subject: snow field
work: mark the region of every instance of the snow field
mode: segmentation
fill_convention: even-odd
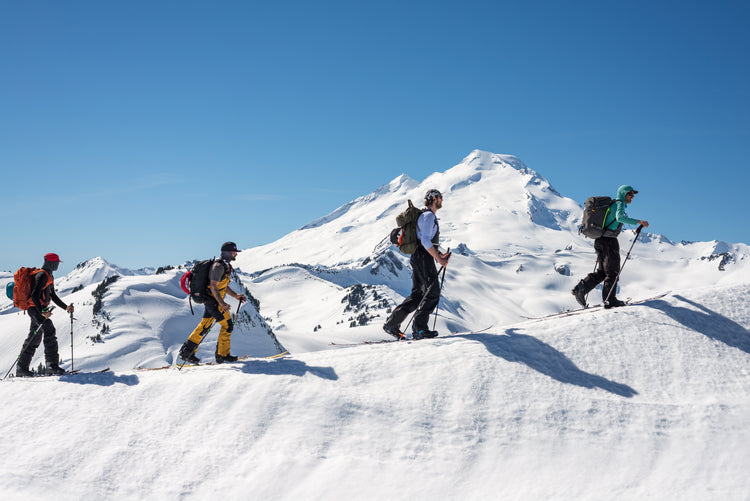
[[[0,386],[0,395],[6,404],[0,431],[0,489],[12,498],[55,498],[162,499],[220,497],[228,499],[380,499],[384,496],[415,499],[604,499],[743,499],[750,487],[745,470],[750,461],[746,423],[750,413],[749,285],[697,289],[642,305],[553,320],[523,322],[477,334],[304,353],[280,360],[254,360],[230,365],[149,372],[123,372],[6,382]]]

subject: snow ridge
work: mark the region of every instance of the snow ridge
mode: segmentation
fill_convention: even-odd
[[[750,382],[750,285],[695,289],[641,305],[551,321],[514,323],[476,334],[459,334],[427,341],[367,345],[296,354],[289,358],[159,372],[120,372],[0,383],[0,395],[6,403],[0,423],[0,490],[10,499],[47,498],[52,491],[59,499],[204,498],[244,499],[251,490],[252,497],[271,501],[293,499],[569,499],[659,499],[743,499],[750,488],[747,420],[750,415],[750,399],[746,390]],[[28,434],[28,422],[36,423],[35,433]]]

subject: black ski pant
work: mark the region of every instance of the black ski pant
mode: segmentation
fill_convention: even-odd
[[[594,246],[597,256],[597,267],[596,271],[586,276],[582,281],[583,286],[586,294],[595,288],[599,283],[603,282],[602,293],[602,299],[605,300],[609,294],[610,290],[613,290],[609,300],[616,299],[616,291],[618,276],[620,269],[620,252],[618,239],[611,237],[600,237],[595,240]]]
[[[30,307],[27,311],[31,319],[30,330],[19,357],[18,367],[28,370],[33,357],[43,338],[46,365],[59,364],[58,342],[56,336],[56,330],[51,320],[45,318],[37,307]]]
[[[400,326],[410,313],[416,311],[413,323],[413,332],[428,330],[428,321],[430,315],[439,302],[440,294],[440,287],[438,281],[438,274],[434,259],[422,246],[418,245],[417,250],[411,255],[410,262],[412,270],[412,287],[411,294],[398,307],[394,309],[386,323],[391,326]]]

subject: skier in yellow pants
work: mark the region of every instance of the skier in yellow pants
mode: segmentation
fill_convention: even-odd
[[[214,323],[218,322],[221,327],[218,339],[215,357],[217,363],[231,362],[236,361],[237,357],[230,354],[231,345],[230,341],[233,325],[230,312],[231,308],[224,300],[225,295],[228,294],[241,302],[246,301],[246,297],[233,291],[229,286],[232,268],[230,262],[235,260],[239,251],[233,242],[226,242],[221,249],[221,260],[215,260],[208,271],[209,284],[204,303],[205,311],[201,321],[182,346],[178,355],[186,362],[196,364],[200,362],[195,353],[204,336],[208,333]]]

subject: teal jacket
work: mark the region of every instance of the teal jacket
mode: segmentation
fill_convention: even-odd
[[[617,236],[619,233],[623,224],[637,225],[639,220],[628,217],[625,212],[626,206],[625,198],[628,192],[635,191],[633,187],[629,185],[623,185],[618,190],[615,202],[611,207],[606,217],[604,227],[609,230],[615,233],[615,235],[607,234],[603,236]]]

